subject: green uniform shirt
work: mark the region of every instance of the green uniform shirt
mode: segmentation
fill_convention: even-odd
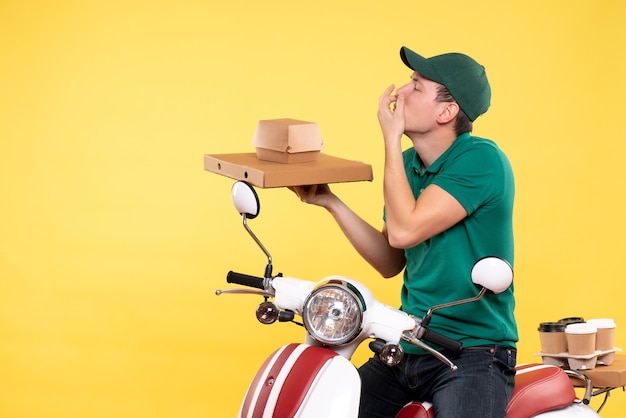
[[[432,306],[474,296],[479,292],[469,276],[475,262],[486,256],[497,256],[503,258],[513,265],[514,250],[512,220],[513,205],[515,189],[512,169],[507,158],[494,142],[465,133],[461,135],[431,166],[424,170],[420,159],[413,147],[403,152],[407,176],[416,200],[424,188],[431,184],[435,184],[451,194],[467,211],[468,216],[449,229],[412,248],[405,249],[406,263],[401,297],[402,310],[421,318]],[[501,344],[514,347],[518,337],[514,313],[513,285],[506,291],[498,295],[488,294],[479,301],[436,311],[428,328],[463,343],[464,347],[488,344]],[[420,348],[403,342],[403,347],[407,353],[419,354],[425,352]]]

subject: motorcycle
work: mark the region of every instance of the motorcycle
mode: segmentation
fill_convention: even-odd
[[[355,280],[341,276],[330,276],[316,282],[273,274],[272,257],[248,225],[247,221],[258,216],[260,209],[259,196],[249,183],[237,180],[232,189],[232,200],[242,219],[244,228],[268,258],[263,277],[253,276],[232,271],[227,274],[227,282],[248,287],[217,290],[215,294],[256,294],[265,300],[256,308],[256,317],[260,323],[292,322],[306,329],[305,342],[287,344],[279,348],[265,360],[250,384],[237,415],[242,418],[282,417],[315,418],[321,417],[336,418],[357,417],[360,403],[360,378],[357,370],[350,360],[357,348],[366,340],[370,340],[369,346],[387,366],[393,367],[399,363],[403,355],[401,340],[421,347],[454,370],[458,367],[441,352],[432,348],[430,343],[456,353],[463,349],[462,344],[428,328],[431,318],[442,308],[478,301],[488,292],[501,293],[512,284],[513,270],[505,260],[495,257],[486,257],[477,261],[469,275],[478,290],[474,297],[434,306],[421,319],[379,302],[367,287]],[[540,417],[600,417],[588,404],[593,393],[592,381],[582,373],[545,364],[523,364],[517,366],[514,391],[507,407],[507,418]],[[397,414],[397,418],[435,418],[434,409],[429,402],[410,402]],[[570,377],[579,380],[586,389],[583,398],[578,400]]]

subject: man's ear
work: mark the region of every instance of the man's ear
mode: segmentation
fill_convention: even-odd
[[[438,122],[442,124],[447,123],[451,121],[457,116],[460,109],[456,102],[444,102],[442,108],[442,109],[438,116]]]

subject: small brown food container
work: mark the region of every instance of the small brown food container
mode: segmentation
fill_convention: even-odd
[[[258,124],[253,141],[253,146],[255,146],[257,158],[261,160],[282,163],[299,163],[316,161],[320,153],[323,146],[323,142],[319,128],[316,123],[286,118],[281,119],[261,120]]]

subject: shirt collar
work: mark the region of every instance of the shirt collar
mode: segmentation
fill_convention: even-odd
[[[437,173],[441,168],[442,164],[446,161],[447,157],[452,151],[454,149],[461,144],[466,142],[466,140],[470,138],[470,133],[466,132],[458,136],[448,149],[440,156],[435,161],[434,163],[424,170],[422,160],[416,152],[412,162],[412,168],[414,172],[422,174],[426,172],[433,173]]]

